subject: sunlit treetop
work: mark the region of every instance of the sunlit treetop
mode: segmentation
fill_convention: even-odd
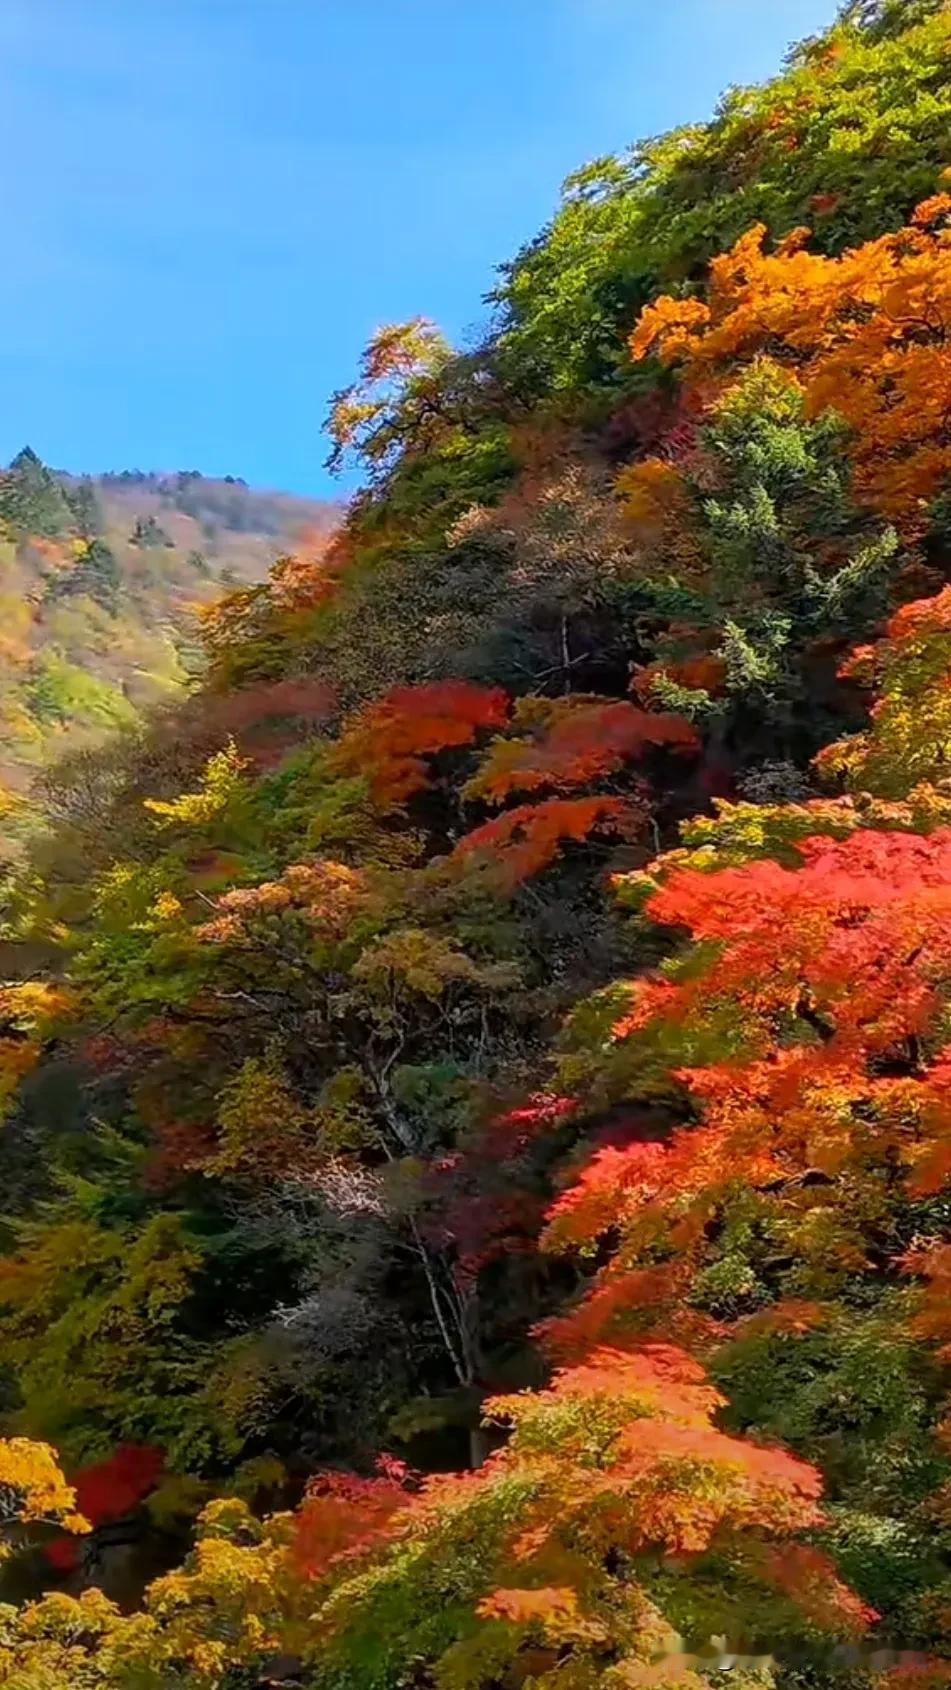
[[[542,237],[530,243],[504,272],[499,294],[505,313],[501,350],[521,382],[540,394],[554,389],[593,396],[622,384],[617,346],[639,310],[659,290],[692,282],[711,258],[759,221],[778,239],[803,223],[814,222],[817,246],[830,255],[899,227],[917,201],[932,193],[938,172],[948,163],[948,60],[951,49],[951,16],[943,0],[851,7],[832,28],[801,44],[779,75],[761,86],[732,88],[711,123],[687,125],[615,156],[598,158],[568,178],[558,213]]]
[[[784,1451],[727,1436],[712,1424],[721,1400],[698,1364],[677,1347],[659,1342],[634,1351],[596,1350],[580,1365],[557,1373],[549,1389],[496,1398],[487,1405],[492,1419],[510,1428],[510,1439],[479,1473],[433,1480],[394,1517],[396,1543],[335,1589],[319,1611],[325,1643],[320,1682],[355,1685],[385,1614],[389,1616],[384,1656],[390,1683],[420,1649],[435,1661],[439,1681],[462,1687],[483,1684],[489,1662],[494,1675],[528,1671],[545,1690],[566,1680],[587,1685],[608,1669],[626,1683],[628,1674],[682,1669],[678,1651],[700,1642],[699,1627],[732,1629],[744,1604],[747,1636],[772,1623],[773,1634],[848,1637],[861,1633],[876,1616],[841,1581],[828,1557],[795,1541],[822,1520],[819,1474]],[[434,1628],[422,1596],[438,1580],[444,1623]],[[706,1581],[714,1564],[719,1570],[715,1586]]]
[[[89,1521],[79,1512],[75,1488],[66,1483],[53,1450],[47,1445],[22,1438],[0,1439],[0,1527],[5,1529],[17,1524],[57,1526],[71,1532],[81,1533],[89,1531]]]
[[[333,445],[329,466],[338,469],[350,453],[355,453],[370,470],[384,466],[403,446],[422,447],[429,426],[438,424],[440,413],[439,373],[450,356],[450,346],[432,323],[419,316],[406,322],[382,327],[373,336],[362,354],[357,381],[332,396],[327,425]]]
[[[914,531],[922,525],[922,508],[941,488],[951,471],[951,451],[944,440],[944,422],[951,400],[951,194],[942,191],[919,205],[905,228],[831,258],[808,250],[808,229],[788,233],[773,252],[766,249],[766,226],[757,224],[711,265],[707,299],[662,297],[644,309],[630,340],[635,361],[653,354],[683,368],[687,378],[723,370],[765,351],[793,366],[804,386],[807,415],[834,409],[853,431],[857,491],[870,505]]]

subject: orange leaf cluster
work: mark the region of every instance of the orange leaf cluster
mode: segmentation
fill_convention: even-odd
[[[548,1244],[588,1249],[608,1232],[619,1231],[624,1247],[600,1273],[585,1304],[555,1327],[551,1337],[562,1350],[579,1349],[606,1331],[674,1320],[710,1258],[708,1222],[738,1188],[758,1193],[762,1210],[820,1287],[868,1265],[859,1194],[876,1204],[885,1171],[911,1197],[937,1194],[951,1178],[951,1052],[941,1049],[929,1062],[920,1057],[919,1042],[940,1026],[951,978],[951,828],[927,836],[860,831],[843,840],[816,838],[799,843],[802,867],[785,869],[769,859],[711,872],[675,867],[646,905],[656,921],[685,927],[702,946],[700,963],[677,977],[637,983],[631,1011],[614,1026],[615,1049],[632,1057],[659,1035],[688,1051],[727,1034],[731,1055],[703,1066],[674,1067],[673,1077],[691,1094],[702,1124],[677,1130],[665,1143],[602,1148],[550,1211]],[[935,1340],[951,1333],[938,1294],[926,1303],[919,1330]],[[947,1293],[945,1251],[914,1263]],[[823,1318],[808,1301],[775,1316],[796,1326]],[[658,1247],[670,1258],[662,1270],[653,1265]]]
[[[804,250],[809,231],[801,230],[772,253],[765,252],[766,226],[757,224],[711,264],[708,301],[662,297],[643,310],[630,341],[635,360],[656,352],[667,363],[682,362],[691,378],[764,352],[795,367],[804,386],[808,414],[836,410],[853,430],[857,490],[871,506],[914,529],[920,521],[920,503],[934,497],[951,470],[947,425],[951,404],[951,196],[940,194],[920,205],[909,226],[832,258]]]
[[[721,692],[726,679],[727,669],[725,661],[715,653],[701,652],[678,661],[669,660],[636,667],[632,672],[631,689],[641,698],[649,700],[656,682],[667,679],[690,691],[705,691],[715,698]]]
[[[250,923],[296,911],[310,924],[338,940],[345,935],[355,913],[368,899],[365,876],[358,870],[327,860],[290,865],[278,880],[227,892],[216,900],[217,915],[194,930],[197,938],[206,942],[221,943],[238,942],[245,936]]]
[[[625,762],[640,757],[648,748],[667,747],[682,752],[695,752],[699,747],[696,733],[685,719],[670,713],[651,713],[624,702],[581,698],[554,701],[535,699],[525,700],[515,709],[514,726],[529,725],[534,731],[526,736],[496,739],[475,776],[466,784],[465,795],[500,805],[512,795],[547,788],[562,792],[585,786],[620,769]]]
[[[635,1351],[597,1349],[583,1364],[558,1372],[549,1390],[492,1400],[488,1411],[514,1426],[513,1442],[492,1461],[486,1481],[533,1463],[557,1426],[544,1498],[531,1520],[521,1520],[515,1555],[544,1567],[546,1548],[583,1530],[588,1539],[633,1555],[655,1548],[674,1555],[700,1554],[716,1542],[724,1546],[752,1526],[777,1537],[820,1523],[821,1479],[815,1469],[779,1448],[752,1444],[718,1431],[711,1422],[723,1400],[697,1362],[673,1344],[650,1343]]]
[[[305,1501],[295,1516],[292,1555],[298,1573],[309,1579],[321,1578],[332,1566],[361,1556],[389,1535],[395,1516],[407,1509],[412,1499],[408,1486],[409,1470],[393,1458],[381,1458],[376,1477],[366,1479],[343,1473],[323,1472],[309,1483]]]
[[[765,1576],[785,1593],[794,1599],[799,1609],[823,1629],[842,1629],[843,1620],[848,1628],[860,1633],[880,1617],[876,1610],[856,1596],[839,1578],[831,1558],[813,1545],[793,1543],[768,1548],[764,1557]]]
[[[902,1264],[906,1271],[919,1277],[926,1282],[918,1310],[913,1320],[913,1328],[920,1338],[939,1346],[939,1354],[946,1359],[951,1358],[951,1245],[931,1240],[906,1253]]]
[[[524,1625],[538,1619],[547,1619],[560,1613],[571,1614],[576,1611],[578,1603],[577,1592],[570,1587],[541,1586],[533,1589],[499,1588],[479,1603],[477,1610],[479,1617],[505,1620]]]
[[[557,1372],[548,1388],[489,1399],[489,1419],[509,1427],[509,1439],[478,1471],[432,1478],[416,1496],[407,1496],[404,1474],[371,1481],[324,1475],[305,1505],[292,1556],[309,1577],[397,1541],[399,1561],[414,1564],[422,1547],[430,1570],[442,1544],[471,1550],[470,1597],[474,1618],[490,1629],[485,1646],[519,1653],[527,1639],[559,1645],[565,1670],[583,1671],[588,1650],[599,1652],[614,1632],[619,1597],[638,1641],[663,1649],[671,1634],[662,1622],[650,1591],[659,1556],[675,1558],[679,1577],[711,1550],[746,1581],[785,1589],[816,1627],[847,1637],[875,1618],[830,1571],[819,1599],[819,1555],[783,1556],[785,1540],[823,1524],[821,1476],[812,1466],[781,1448],[728,1435],[713,1423],[724,1401],[698,1362],[675,1344],[653,1341],[633,1350],[597,1349],[579,1365]],[[364,1569],[321,1612],[328,1642],[348,1624],[347,1602],[363,1588]],[[387,1577],[385,1555],[370,1578]]]
[[[638,806],[620,798],[588,797],[571,799],[552,798],[514,808],[470,832],[456,845],[452,860],[460,864],[480,859],[501,887],[511,890],[551,865],[566,842],[584,842],[595,832],[630,839],[642,826],[644,811]]]
[[[439,752],[471,745],[480,731],[503,727],[508,713],[508,699],[502,688],[483,688],[464,681],[447,681],[424,686],[395,688],[359,713],[350,725],[333,753],[332,765],[338,773],[366,775],[374,801],[382,807],[397,806],[429,784],[428,759]]]

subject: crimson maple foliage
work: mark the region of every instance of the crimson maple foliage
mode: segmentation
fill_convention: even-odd
[[[125,1444],[117,1447],[110,1457],[80,1469],[72,1475],[71,1482],[76,1494],[78,1509],[94,1528],[104,1523],[122,1519],[133,1512],[159,1481],[165,1464],[163,1451],[150,1446]],[[50,1563],[60,1571],[69,1571],[78,1564],[80,1549],[73,1537],[62,1537],[48,1545],[46,1551]]]

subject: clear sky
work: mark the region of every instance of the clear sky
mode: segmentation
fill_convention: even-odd
[[[726,84],[756,80],[776,70],[788,43],[832,21],[836,0],[0,0],[0,102],[5,242],[0,268],[0,459],[28,440],[48,462],[72,470],[191,467],[303,492],[328,492],[320,425],[329,391],[351,379],[360,349],[379,323],[425,313],[456,337],[479,321],[494,265],[511,255],[551,214],[563,176],[590,158],[683,121],[706,117]]]

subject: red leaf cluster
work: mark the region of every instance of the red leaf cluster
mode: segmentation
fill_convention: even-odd
[[[293,1557],[297,1571],[306,1578],[317,1579],[335,1565],[358,1557],[390,1534],[393,1518],[411,1502],[413,1476],[406,1464],[386,1455],[377,1460],[378,1477],[363,1478],[347,1473],[323,1472],[311,1480],[304,1502],[295,1517]]]
[[[802,866],[788,869],[769,859],[710,872],[675,867],[646,905],[653,919],[685,928],[702,946],[697,963],[677,975],[638,981],[631,990],[631,1009],[614,1027],[614,1050],[632,1055],[659,1037],[672,1052],[726,1038],[728,1055],[705,1066],[670,1063],[671,1077],[691,1094],[701,1124],[678,1129],[666,1142],[601,1148],[550,1211],[546,1244],[591,1250],[607,1233],[619,1232],[623,1243],[579,1309],[551,1326],[547,1339],[563,1353],[578,1353],[606,1331],[666,1330],[690,1338],[682,1322],[689,1313],[695,1339],[715,1336],[717,1324],[689,1307],[694,1276],[709,1262],[708,1224],[732,1190],[760,1193],[787,1241],[814,1253],[820,1277],[862,1270],[869,1244],[855,1207],[858,1191],[874,1202],[886,1169],[910,1198],[938,1194],[951,1176],[951,1052],[922,1057],[920,1043],[940,1023],[951,979],[951,828],[925,836],[862,830],[843,840],[811,838],[798,846]],[[930,1281],[915,1328],[932,1343],[949,1341],[947,1247],[909,1256],[906,1266]],[[756,1317],[779,1330],[803,1330],[825,1317],[813,1299],[798,1297]]]
[[[530,700],[538,717],[537,731],[529,737],[496,740],[475,777],[468,783],[466,794],[499,805],[513,795],[547,788],[562,792],[586,786],[620,769],[625,762],[642,756],[646,749],[665,747],[681,752],[695,752],[699,745],[695,731],[684,718],[668,713],[651,713],[623,701],[592,701],[581,699],[554,702]]]
[[[69,1480],[75,1491],[77,1509],[94,1527],[129,1516],[156,1486],[164,1468],[164,1454],[160,1449],[146,1445],[120,1444],[109,1457],[77,1471]],[[63,1572],[71,1570],[78,1563],[79,1547],[74,1537],[61,1537],[46,1546],[46,1555],[51,1565]]]
[[[357,715],[334,750],[333,765],[339,773],[364,775],[369,779],[372,797],[381,806],[398,805],[430,784],[428,759],[442,751],[471,745],[480,731],[504,726],[508,712],[508,697],[502,688],[483,688],[464,681],[446,681],[423,686],[395,688]]]
[[[627,800],[610,797],[588,797],[571,799],[553,798],[515,808],[471,831],[457,845],[452,857],[459,865],[480,858],[501,887],[511,890],[551,865],[566,842],[584,843],[594,832],[629,839],[639,831],[644,819],[643,809]]]

